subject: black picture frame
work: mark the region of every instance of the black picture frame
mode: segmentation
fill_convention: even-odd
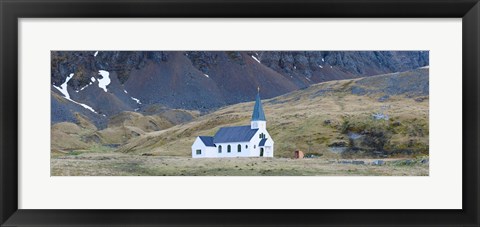
[[[95,1],[87,0],[0,0],[1,27],[0,98],[0,179],[0,225],[5,226],[187,226],[193,225],[212,226],[339,226],[480,226],[479,173],[479,105],[480,5],[477,0],[285,0],[244,0],[145,0],[141,1],[129,0],[110,1],[104,0]],[[303,18],[316,17],[351,18],[462,18],[463,38],[463,73],[462,77],[463,115],[463,167],[462,195],[463,209],[459,210],[30,210],[18,209],[18,94],[18,18],[80,18],[165,17],[210,17],[215,18],[238,17],[258,18],[299,17]]]

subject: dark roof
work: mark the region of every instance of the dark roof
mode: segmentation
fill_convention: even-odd
[[[267,139],[265,138],[263,139],[259,142],[259,146],[264,146]]]
[[[254,107],[253,113],[252,116],[252,121],[260,120],[265,121],[266,121],[265,115],[263,109],[261,102],[260,96],[259,93],[257,93],[256,100]]]
[[[210,136],[199,136],[199,137],[206,146],[212,147],[216,147],[213,141],[214,138]]]
[[[250,125],[246,126],[243,126],[225,127],[220,128],[213,138],[213,141],[216,145],[216,143],[237,142],[241,142],[250,141],[250,140],[255,134],[258,130],[259,129],[251,129]]]

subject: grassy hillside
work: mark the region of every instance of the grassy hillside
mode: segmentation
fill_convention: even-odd
[[[275,157],[292,157],[294,149],[328,158],[375,157],[398,157],[428,155],[428,83],[428,67],[415,70],[358,79],[335,81],[322,83],[278,97],[263,101],[267,122],[267,128],[275,142]],[[148,155],[183,156],[190,156],[190,146],[198,135],[214,135],[219,128],[225,126],[248,125],[253,107],[253,101],[229,106],[209,114],[197,118],[190,122],[173,126],[164,130],[145,133],[129,140],[126,144],[118,148],[117,152]]]
[[[67,122],[55,123],[51,128],[51,150],[53,155],[60,155],[72,153],[76,154],[86,152],[97,152],[110,151],[119,146],[127,143],[134,138],[144,135],[150,132],[167,129],[177,124],[194,119],[200,114],[198,112],[172,109],[158,109],[150,115],[145,115],[135,112],[126,111],[109,118],[108,127],[100,130],[84,116],[75,112],[75,123]]]

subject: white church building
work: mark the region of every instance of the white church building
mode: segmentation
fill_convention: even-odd
[[[257,94],[254,108],[250,125],[242,126],[224,127],[220,128],[214,136],[198,136],[192,146],[192,158],[213,158],[236,157],[273,157],[274,151],[274,141],[270,136],[266,128],[266,120],[259,94]]]

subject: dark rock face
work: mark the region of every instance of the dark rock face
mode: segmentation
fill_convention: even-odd
[[[185,55],[190,60],[192,65],[197,69],[205,74],[209,74],[210,73],[210,69],[216,67],[217,65],[217,61],[221,52],[215,52],[195,51],[189,51],[185,53]]]
[[[51,95],[51,124],[62,122],[67,122],[80,123],[75,115],[77,113],[78,113],[86,117],[99,128],[104,128],[107,124],[107,117],[90,111],[85,108],[66,99],[56,92],[52,90]]]
[[[287,77],[296,77],[292,81],[297,81],[301,87],[308,86],[309,84],[338,79],[354,78],[387,73],[405,71],[428,65],[429,61],[429,53],[425,51],[298,51],[227,51],[223,52],[215,51],[196,51],[176,52],[154,51],[99,51],[95,57],[95,51],[51,51],[52,85],[62,84],[66,77],[72,72],[77,75],[68,83],[74,88],[79,88],[89,83],[90,74],[96,74],[97,70],[116,71],[119,81],[123,84],[129,79],[131,70],[143,68],[149,60],[158,64],[169,61],[169,57],[174,53],[180,53],[189,59],[191,64],[198,70],[206,74],[226,60],[235,64],[246,65],[246,58],[254,56],[264,65]],[[309,81],[304,78],[314,79],[314,81]]]
[[[52,95],[51,96],[51,122],[52,124],[62,122],[75,122],[75,118],[74,114],[68,109],[72,107],[68,105],[67,100],[66,100],[62,103],[59,98],[57,98]]]
[[[429,53],[420,51],[253,51],[87,51],[51,51],[51,84],[58,87],[63,84],[68,74],[75,73],[67,85],[73,100],[89,105],[99,113],[109,116],[124,111],[141,111],[151,105],[161,104],[169,108],[189,109],[208,111],[227,105],[253,100],[259,86],[261,95],[264,99],[277,96],[321,82],[333,80],[355,78],[415,69],[429,64]],[[110,72],[111,83],[107,85],[108,93],[98,87],[99,69]],[[52,101],[52,112],[62,112],[62,102]],[[352,93],[369,93],[368,88],[357,86]],[[55,114],[57,120],[71,120],[70,115]],[[400,77],[399,81],[387,81],[385,87],[388,91],[388,83],[402,82]],[[395,95],[399,91],[389,91],[385,93]],[[415,86],[428,86],[428,84],[419,84]],[[98,80],[91,85],[93,79]],[[139,99],[141,104],[133,99]]]
[[[428,65],[429,63],[429,56],[428,52],[401,51],[400,52],[380,51],[313,51],[291,52],[282,52],[268,51],[266,52],[258,52],[259,58],[263,64],[283,74],[297,78],[298,82],[302,86],[302,82],[308,84],[321,82],[338,79],[347,79],[387,73],[404,71]]]
[[[124,51],[99,51],[95,57],[95,51],[51,51],[51,72],[52,84],[58,86],[64,82],[66,77],[71,73],[75,73],[75,76],[69,81],[68,85],[75,89],[80,88],[86,85],[90,82],[90,77],[97,75],[99,70],[114,71],[119,75],[118,79],[122,84],[126,82],[130,75],[130,71],[134,69],[139,69],[144,67],[148,59],[157,63],[168,61],[168,53],[164,52]]]

